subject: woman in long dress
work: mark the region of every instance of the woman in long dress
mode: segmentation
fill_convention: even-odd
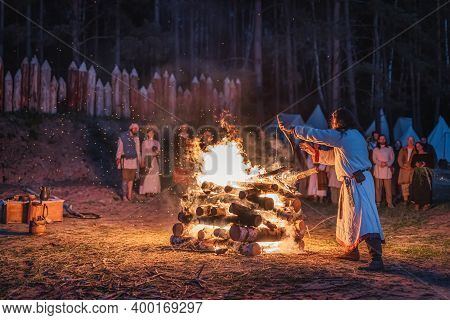
[[[160,144],[155,138],[155,133],[154,129],[148,129],[147,134],[147,139],[142,142],[141,152],[142,154],[141,160],[142,159],[141,167],[143,168],[143,172],[140,183],[139,192],[140,194],[153,195],[160,193],[161,189],[160,179],[159,174],[159,164]]]
[[[434,161],[432,154],[426,152],[424,146],[421,142],[416,142],[415,146],[418,153],[412,156],[411,164],[412,168],[414,168],[411,186],[411,201],[414,202],[415,210],[419,210],[421,208],[426,211],[430,206],[432,198],[432,169],[435,165],[433,159]]]
[[[382,271],[384,267],[382,257],[382,244],[384,237],[375,201],[375,191],[374,182],[370,172],[372,164],[369,159],[367,144],[362,134],[356,129],[357,125],[351,112],[343,108],[338,108],[332,115],[331,125],[332,129],[323,130],[302,126],[297,126],[293,129],[286,129],[281,122],[279,128],[289,134],[293,134],[295,138],[310,142],[321,144],[333,148],[329,150],[317,150],[305,142],[300,146],[313,157],[314,162],[329,165],[335,165],[336,172],[338,180],[343,182],[340,192],[336,230],[336,240],[345,248],[345,253],[338,258],[355,261],[360,259],[358,246],[361,241],[365,241],[369,249],[371,260],[368,266],[364,269],[370,271]]]

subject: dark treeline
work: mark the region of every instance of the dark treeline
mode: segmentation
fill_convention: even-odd
[[[65,0],[54,1],[33,0],[10,0],[6,2],[71,45],[73,51],[1,3],[0,30],[0,53],[8,70],[18,67],[23,57],[35,54],[42,60],[47,58],[57,74],[65,74],[70,61],[80,62],[89,58],[110,71],[115,64],[128,68],[135,67],[143,80],[149,80],[155,70],[166,68],[175,73],[180,84],[188,81],[198,72],[213,73],[216,80],[226,73],[241,78],[245,97],[243,115],[255,122],[261,123],[311,92],[316,91],[288,111],[301,113],[305,119],[318,102],[327,113],[344,104],[355,112],[363,126],[376,119],[380,108],[384,109],[391,127],[398,116],[412,116],[417,133],[428,133],[440,114],[447,116],[449,108],[449,50],[448,21],[450,5],[446,6],[357,65],[341,75],[337,76],[351,65],[445,2],[444,0],[376,0],[366,1],[344,0],[236,0],[232,1],[184,0]],[[333,78],[325,87],[319,86]]]

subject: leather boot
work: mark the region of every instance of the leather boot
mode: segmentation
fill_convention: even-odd
[[[384,265],[382,257],[382,247],[381,240],[378,236],[378,238],[370,238],[365,240],[366,243],[368,247],[370,256],[371,256],[371,260],[368,265],[367,267],[361,267],[360,270],[362,270],[374,272],[383,272],[384,270]]]
[[[360,254],[358,249],[356,246],[356,248],[343,254],[338,256],[337,258],[340,259],[351,261],[359,261],[360,258]]]

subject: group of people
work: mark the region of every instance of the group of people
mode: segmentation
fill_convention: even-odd
[[[139,183],[139,194],[150,196],[160,193],[161,189],[159,170],[160,143],[156,139],[156,132],[154,128],[147,128],[145,138],[141,144],[139,136],[139,128],[138,124],[134,123],[129,126],[129,130],[120,134],[117,144],[116,161],[117,168],[121,171],[122,179],[122,199],[125,201],[131,201],[133,196],[133,186],[134,182],[138,177]]]
[[[401,142],[397,140],[392,147],[388,145],[386,136],[375,131],[367,141],[370,159],[372,163],[371,171],[375,184],[375,192],[376,204],[379,208],[384,197],[388,208],[394,208],[398,202],[404,205],[413,204],[416,210],[426,210],[430,207],[432,199],[432,170],[436,162],[436,155],[433,147],[427,143],[427,138],[423,137],[418,141],[414,141],[414,137],[408,137],[406,146],[402,146]],[[307,195],[311,197],[316,201],[323,203],[327,197],[328,189],[332,204],[337,204],[341,182],[337,180],[334,165],[329,166],[322,164],[314,163],[312,157],[308,155],[307,160],[308,169],[316,167],[318,172],[309,178],[307,190]],[[319,148],[328,149],[315,143],[311,143],[313,148],[319,150]]]
[[[435,166],[436,160],[436,154],[434,149],[431,145],[427,143],[427,137],[422,137],[419,141],[415,141],[412,136],[408,137],[406,146],[402,146],[399,140],[395,142],[393,147],[388,145],[385,135],[377,132],[373,132],[368,142],[369,152],[373,165],[372,171],[375,182],[376,197],[377,207],[382,202],[383,190],[388,208],[394,208],[395,202],[399,201],[404,205],[413,204],[416,210],[426,210],[430,207],[432,199],[432,170]]]

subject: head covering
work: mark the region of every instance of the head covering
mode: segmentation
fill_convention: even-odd
[[[129,130],[133,130],[131,129],[136,128],[138,131],[139,129],[139,127],[137,123],[133,123],[129,126]]]

